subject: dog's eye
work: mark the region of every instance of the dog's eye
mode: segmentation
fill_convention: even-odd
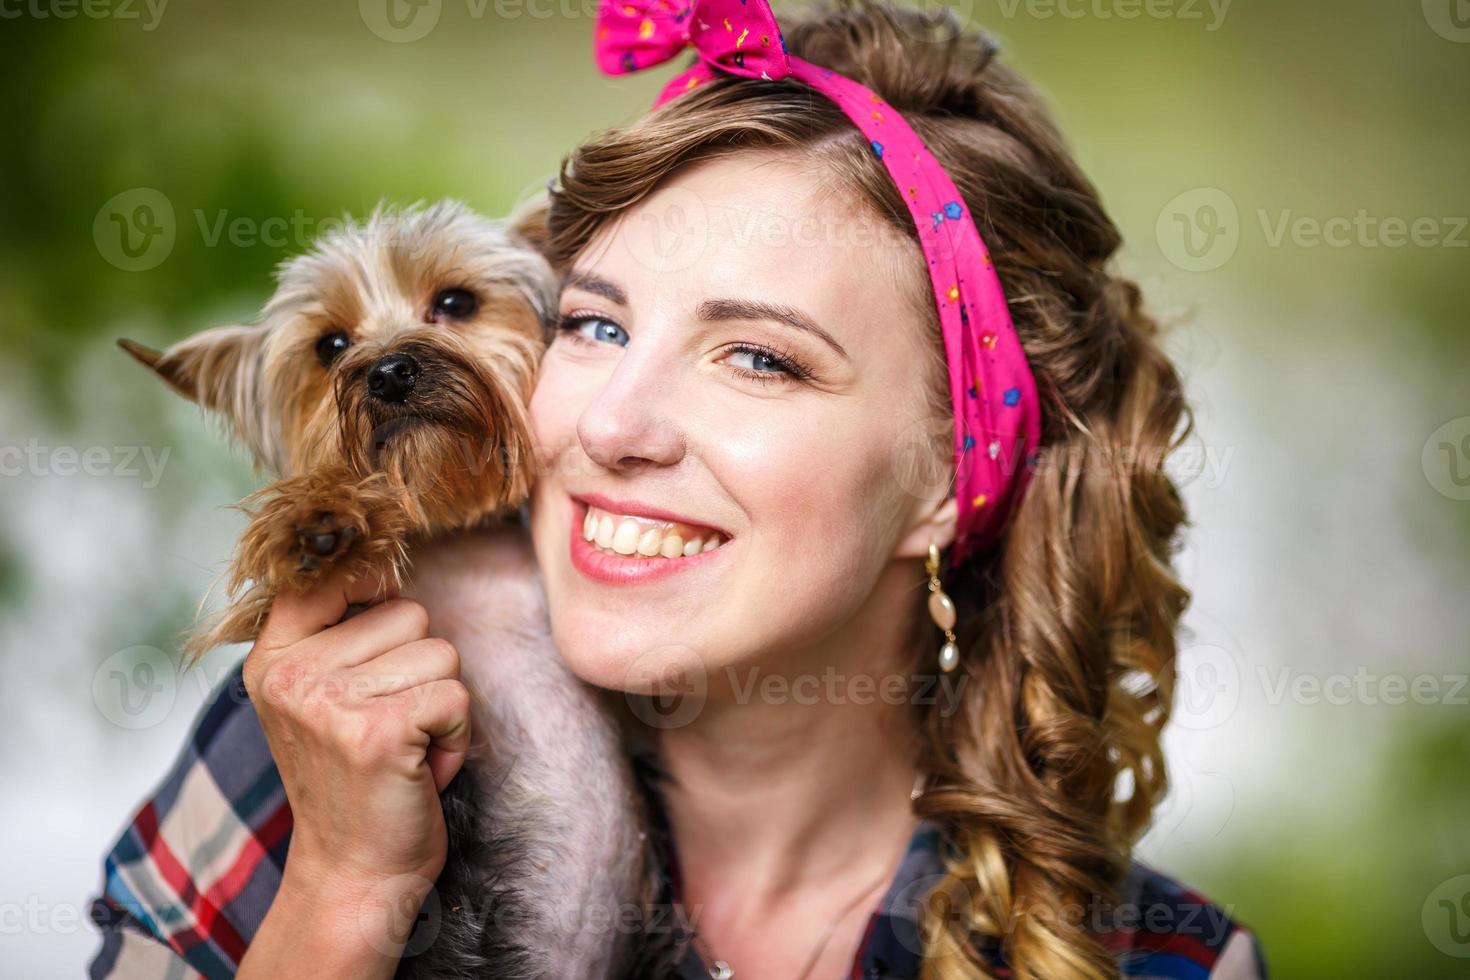
[[[346,333],[339,331],[335,331],[322,335],[316,345],[316,352],[323,366],[330,366],[350,345],[350,341]]]
[[[461,288],[450,288],[439,291],[435,296],[431,305],[429,319],[433,322],[444,320],[464,320],[474,315],[478,308],[478,299],[471,291]]]

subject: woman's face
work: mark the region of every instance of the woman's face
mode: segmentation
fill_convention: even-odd
[[[823,669],[869,637],[855,627],[894,560],[922,556],[933,536],[943,548],[944,480],[920,488],[909,474],[918,448],[947,443],[926,406],[930,339],[913,278],[923,261],[917,247],[833,189],[831,180],[774,153],[744,153],[682,169],[637,207],[605,225],[574,264],[562,292],[558,333],[544,357],[530,411],[541,470],[531,503],[533,543],[547,593],[554,636],[569,667],[590,683],[635,692],[652,690],[670,669],[704,672],[712,695],[751,667],[784,674]],[[923,576],[904,575],[907,605],[916,609]]]

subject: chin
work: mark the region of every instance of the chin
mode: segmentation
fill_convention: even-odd
[[[629,622],[625,612],[619,617],[615,629],[609,630],[607,616],[578,614],[569,623],[553,608],[551,616],[553,637],[567,667],[584,682],[608,689],[634,694],[656,695],[706,686],[707,666],[692,644],[671,641],[667,624]]]

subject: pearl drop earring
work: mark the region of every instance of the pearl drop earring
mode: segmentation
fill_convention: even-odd
[[[929,579],[928,585],[930,592],[928,603],[929,612],[935,623],[945,633],[946,641],[941,648],[939,656],[939,667],[946,673],[954,672],[959,662],[959,651],[953,629],[956,623],[956,611],[954,603],[943,590],[938,576],[940,562],[939,551],[936,545],[931,541],[928,557],[925,564]]]

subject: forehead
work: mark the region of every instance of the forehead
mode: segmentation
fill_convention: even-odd
[[[915,243],[874,213],[825,169],[776,152],[748,152],[702,161],[678,171],[635,207],[602,227],[575,264],[615,279],[627,290],[631,303],[694,305],[709,297],[753,296],[798,307],[835,332],[894,323],[897,316],[916,329],[915,282],[922,282],[923,257]]]
[[[348,222],[328,230],[307,253],[287,261],[280,270],[278,287],[265,315],[322,313],[341,323],[356,323],[371,315],[406,315],[439,289],[455,287],[475,288],[485,302],[521,292],[534,296],[549,278],[541,258],[512,242],[502,226],[461,207],[443,204],[421,211],[379,211],[362,223]]]

